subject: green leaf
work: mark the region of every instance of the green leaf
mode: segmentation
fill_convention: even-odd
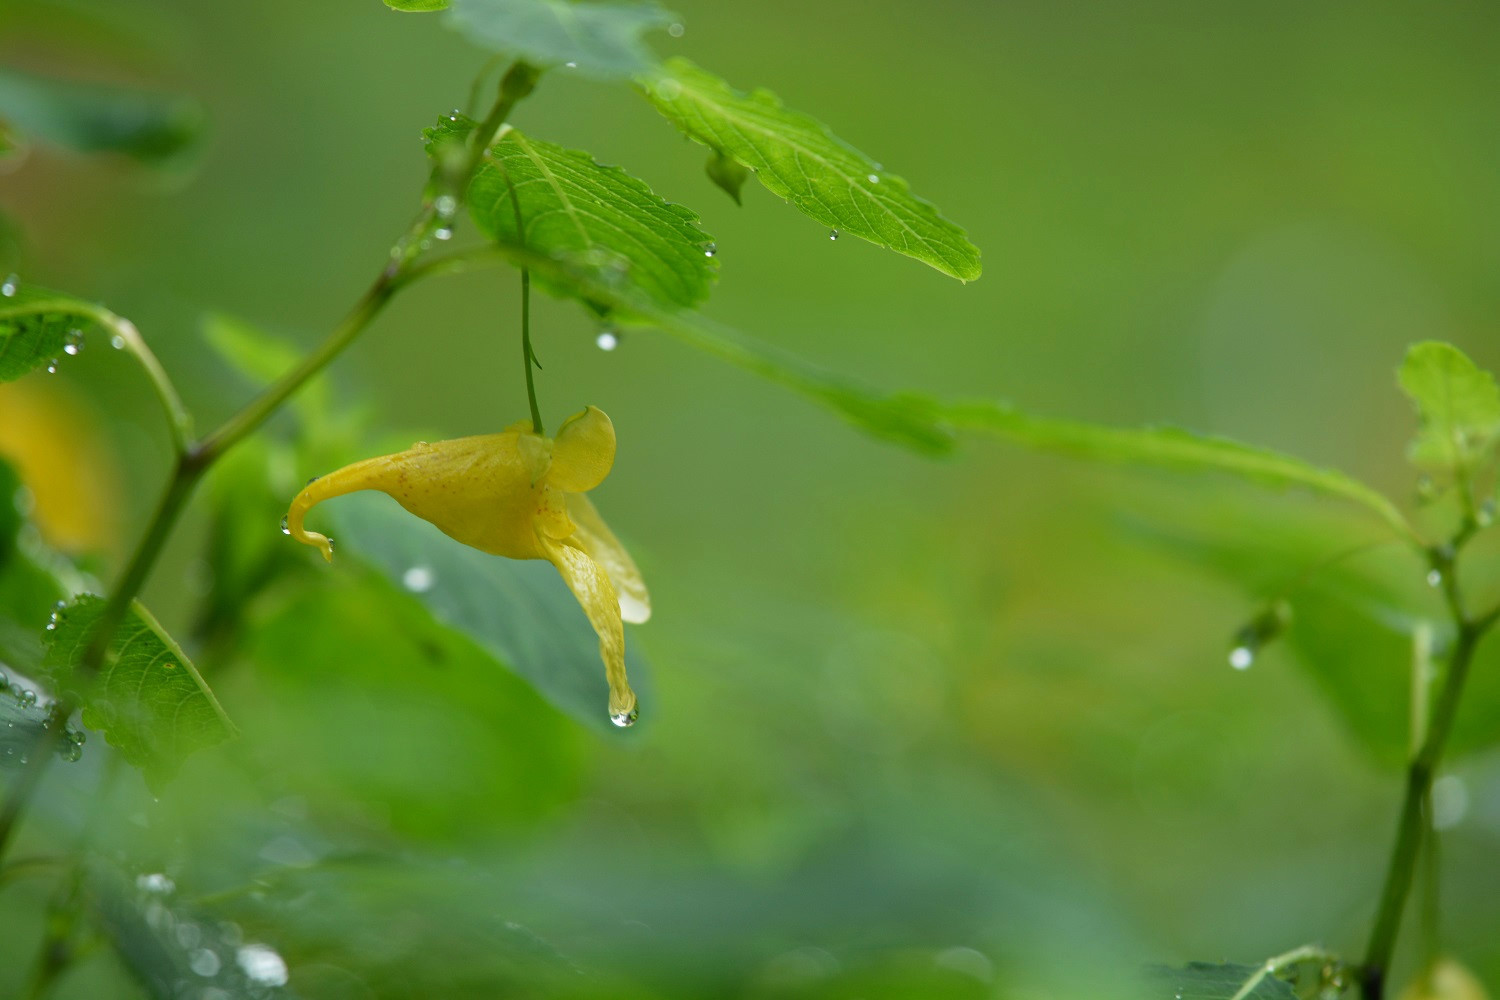
[[[619,270],[624,280],[664,308],[691,308],[707,298],[719,270],[710,236],[696,227],[697,215],[658,197],[644,183],[618,168],[599,165],[585,152],[565,149],[508,129],[493,146],[468,191],[469,210],[481,232],[498,243],[522,246],[547,255],[592,262]],[[537,278],[556,295],[578,295],[576,283],[552,281],[544,272]],[[518,237],[516,210],[511,198],[512,182],[524,226],[523,237]],[[608,312],[618,305],[583,296],[599,312]]]
[[[89,153],[118,153],[147,164],[164,164],[178,158],[193,146],[202,130],[202,115],[196,103],[181,98],[36,76],[9,69],[0,69],[0,118],[18,132],[75,152]]]
[[[515,561],[491,555],[450,540],[435,527],[408,514],[387,497],[357,493],[331,505],[341,554],[352,554],[377,566],[389,580],[411,592],[441,624],[464,634],[504,666],[525,679],[553,705],[580,720],[602,730],[611,730],[607,716],[608,693],[596,636],[574,597],[550,564],[540,561]],[[646,665],[634,640],[634,629],[627,628],[627,666],[633,684],[645,705],[642,716],[649,716],[651,706]]]
[[[59,611],[49,637],[44,665],[61,688],[83,687],[87,692],[82,718],[88,728],[104,731],[108,741],[127,761],[141,769],[152,786],[158,787],[174,774],[185,757],[196,750],[216,745],[234,735],[234,728],[198,671],[144,607],[135,601],[113,638],[97,677],[88,680],[74,675],[97,631],[98,619],[107,602],[95,595],[82,595]]]
[[[91,324],[97,307],[77,299],[36,286],[24,285],[14,275],[0,280],[0,337],[0,381],[10,381],[53,362],[63,354],[71,338],[81,336],[81,328]]]
[[[676,17],[654,3],[570,2],[566,0],[452,0],[449,21],[476,45],[544,67],[568,64],[581,74],[600,79],[625,79],[650,70],[657,63],[652,51],[640,40],[645,31],[667,27]]]
[[[384,0],[386,6],[395,10],[406,12],[427,12],[444,10],[448,8],[449,4],[448,0]]]
[[[932,204],[912,194],[904,180],[883,170],[879,164],[830,133],[820,121],[784,107],[775,95],[760,89],[747,96],[683,58],[673,58],[643,83],[643,91],[654,106],[687,135],[751,170],[765,187],[822,225],[860,237],[926,263],[965,282],[981,276],[979,252],[961,229],[942,216]]]
[[[31,674],[39,668],[44,653],[40,637],[55,604],[67,596],[67,590],[43,559],[47,555],[39,544],[22,541],[21,533],[24,521],[14,500],[21,495],[21,481],[8,463],[0,460],[0,665]]]
[[[1158,968],[1151,970],[1153,979],[1161,986],[1150,995],[1167,1000],[1237,1000],[1244,985],[1261,972],[1261,967],[1233,964],[1215,964],[1194,962],[1183,968]],[[1266,976],[1241,1000],[1296,1000],[1296,995],[1289,983],[1274,976]]]
[[[1463,352],[1448,343],[1429,341],[1411,346],[1398,373],[1400,386],[1416,406],[1421,428],[1409,449],[1410,460],[1421,468],[1467,477],[1476,464],[1486,459],[1500,440],[1500,391],[1492,374],[1477,367]]]
[[[947,422],[956,428],[984,432],[1028,447],[1099,461],[1141,464],[1190,471],[1215,471],[1234,475],[1275,488],[1300,487],[1357,503],[1384,520],[1398,535],[1413,540],[1416,534],[1393,503],[1377,491],[1343,473],[1318,467],[1281,453],[1171,427],[1128,429],[1035,417],[1002,403],[979,400],[951,403],[929,402],[933,417]]]

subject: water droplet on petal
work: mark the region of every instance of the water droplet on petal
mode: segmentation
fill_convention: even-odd
[[[1436,569],[1431,569],[1426,576],[1426,581],[1429,586],[1435,588],[1441,586],[1443,579],[1442,572]]]
[[[331,553],[335,550],[335,539],[331,536],[326,537],[327,550]]]
[[[281,532],[285,535],[290,535],[291,533],[288,521],[288,517],[284,516],[281,520],[280,527]]]
[[[714,243],[708,243],[703,248],[704,256],[710,258],[716,257],[718,246]]]
[[[8,276],[0,286],[0,296],[11,297],[15,295],[19,286],[19,280],[17,275],[13,273]]]
[[[320,476],[313,476],[307,480],[306,485],[310,486],[321,478]]]
[[[829,233],[829,238],[832,242],[838,240],[840,234],[838,229],[833,229]]]
[[[1246,646],[1237,646],[1229,653],[1229,663],[1235,670],[1245,670],[1253,665],[1255,656],[1254,651]]]
[[[671,37],[678,38],[683,36],[685,32],[685,28],[683,24],[679,23],[671,23],[666,30]]]
[[[64,351],[71,356],[76,356],[82,351],[84,344],[84,336],[82,330],[78,329],[71,329],[66,333]]]
[[[606,330],[599,333],[596,338],[596,345],[600,350],[608,352],[616,349],[619,344],[619,337],[615,332]]]
[[[402,579],[403,586],[408,590],[414,593],[424,593],[431,589],[435,582],[435,574],[431,568],[423,565],[409,567],[404,573]]]
[[[610,720],[616,727],[625,728],[633,726],[639,718],[639,712],[638,708],[633,708],[627,712],[618,712],[610,714]]]

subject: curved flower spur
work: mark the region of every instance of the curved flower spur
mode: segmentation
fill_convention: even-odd
[[[303,526],[306,513],[324,500],[363,490],[385,491],[411,513],[431,523],[455,540],[485,552],[513,559],[547,559],[555,565],[584,610],[599,638],[609,689],[609,714],[615,726],[629,726],[637,719],[637,703],[626,674],[622,620],[640,624],[650,617],[649,595],[636,565],[584,494],[604,481],[614,462],[616,438],[612,422],[600,409],[590,407],[565,421],[554,439],[533,433],[530,420],[512,424],[503,433],[416,444],[404,452],[362,460],[310,482],[291,502],[284,528],[297,541],[320,548],[326,559],[332,560],[332,540]]]

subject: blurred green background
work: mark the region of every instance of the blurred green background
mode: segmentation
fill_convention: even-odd
[[[252,638],[198,654],[243,738],[197,756],[157,801],[123,781],[107,826],[127,866],[165,871],[289,959],[292,988],[306,996],[1099,997],[1148,961],[1255,960],[1311,940],[1357,957],[1369,925],[1398,806],[1399,773],[1372,760],[1317,680],[1319,654],[1402,687],[1405,647],[1351,628],[1271,651],[1243,674],[1224,659],[1234,630],[1305,565],[1380,529],[1328,504],[1215,481],[1090,468],[977,442],[938,464],[869,440],[802,399],[644,332],[600,353],[591,321],[571,305],[543,299],[535,310],[542,407],[552,422],[591,403],[609,412],[621,437],[617,466],[595,498],[646,572],[657,616],[629,636],[654,662],[654,696],[627,737],[584,731],[460,642],[378,608],[356,635],[319,625],[351,614],[339,575],[306,565],[295,587],[256,600]],[[739,209],[702,176],[703,156],[631,92],[551,72],[516,117],[520,128],[622,166],[701,214],[724,266],[710,316],[888,388],[1007,398],[1041,413],[1124,424],[1178,422],[1334,464],[1407,501],[1414,479],[1401,456],[1413,421],[1392,374],[1408,342],[1449,338],[1493,370],[1500,296],[1500,10],[1488,5],[1248,5],[678,0],[685,36],[655,40],[746,87],[764,84],[906,178],[984,249],[985,277],[967,286],[852,238],[839,241],[753,185]],[[143,330],[207,427],[251,393],[200,339],[200,316],[223,310],[312,346],[364,287],[414,210],[425,172],[418,130],[466,98],[485,57],[432,17],[396,14],[375,0],[98,3],[0,6],[0,55],[28,68],[191,94],[205,105],[210,131],[195,167],[163,175],[39,150],[0,183],[0,202],[30,238],[22,274],[106,302]],[[333,369],[341,399],[371,404],[377,433],[484,434],[525,415],[512,273],[436,280],[405,295]],[[1468,804],[1442,842],[1442,942],[1494,985],[1500,973],[1500,758],[1489,752],[1454,765]],[[98,411],[120,464],[122,537],[138,531],[165,470],[164,438],[141,379],[109,351],[89,351],[57,377]],[[187,627],[206,583],[200,510],[146,594],[168,626]],[[0,911],[0,996],[18,988],[38,934],[46,883],[20,883]],[[31,842],[67,827],[98,779],[90,759],[58,769]],[[62,982],[59,997],[132,996],[116,959],[102,950]],[[1419,565],[1389,554],[1412,620],[1428,612]],[[261,516],[270,537],[282,510],[273,497]]]

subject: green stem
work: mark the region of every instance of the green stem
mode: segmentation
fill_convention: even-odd
[[[1397,833],[1361,975],[1361,994],[1364,1000],[1381,1000],[1400,923],[1415,871],[1420,847],[1428,824],[1424,804],[1429,799],[1432,782],[1450,734],[1477,645],[1493,618],[1489,616],[1477,622],[1460,619],[1457,641],[1426,738],[1408,768],[1405,795],[1397,827]]]
[[[173,472],[154,515],[108,599],[94,635],[78,668],[80,684],[87,684],[99,670],[114,635],[157,562],[183,508],[206,472],[227,450],[260,426],[275,410],[347,347],[372,321],[391,297],[418,277],[432,272],[413,263],[438,214],[430,202],[398,243],[390,262],[346,317],[311,355],[217,429],[196,443],[189,443],[191,421],[171,382],[132,324],[101,309],[88,315],[126,340],[152,380],[173,424],[176,459]],[[30,760],[0,803],[0,859],[4,852],[61,739],[66,721],[79,707],[73,696],[63,695],[53,707],[48,725],[33,747]],[[518,102],[533,90],[540,72],[519,60],[505,74],[494,106],[474,134],[459,178],[459,192],[464,194],[492,139]]]
[[[521,268],[521,317],[523,358],[526,386],[532,421],[532,429],[535,434],[542,435],[544,431],[534,384],[533,369],[535,358],[530,338],[529,322],[530,304],[530,271],[526,268]]]

